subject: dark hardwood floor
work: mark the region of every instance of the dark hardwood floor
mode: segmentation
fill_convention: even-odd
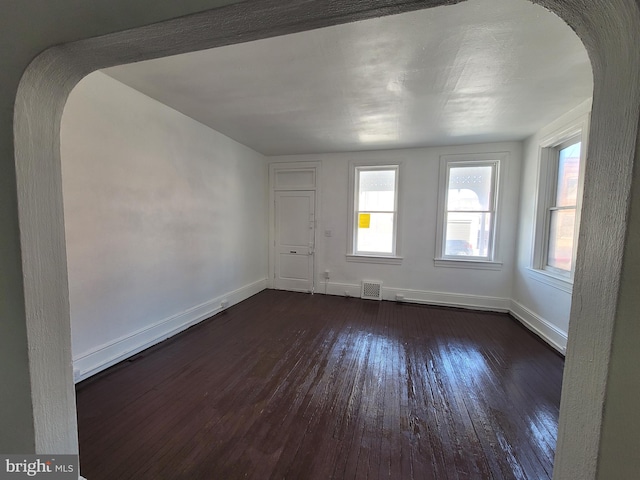
[[[81,471],[88,480],[145,479],[492,479],[545,479],[551,477],[564,360],[508,315],[267,290],[77,386]]]

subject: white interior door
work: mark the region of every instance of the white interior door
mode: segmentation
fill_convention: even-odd
[[[275,191],[275,277],[274,287],[278,289],[309,292],[313,290],[314,265],[315,227],[315,191]]]

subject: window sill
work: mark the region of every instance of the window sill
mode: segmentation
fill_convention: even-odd
[[[547,271],[531,268],[526,268],[527,272],[530,278],[553,287],[560,290],[571,294],[573,289],[573,283],[571,279],[553,274]]]
[[[502,262],[477,260],[463,260],[444,258],[434,258],[434,267],[459,268],[466,269],[489,270],[496,270],[494,271],[502,270]]]
[[[364,263],[385,264],[389,264],[398,265],[402,264],[403,257],[395,256],[385,256],[363,255],[347,254],[345,259],[349,262]]]

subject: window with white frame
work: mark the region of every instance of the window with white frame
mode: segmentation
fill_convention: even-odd
[[[486,263],[495,263],[496,231],[498,199],[498,190],[501,160],[505,159],[505,154],[481,154],[468,156],[450,155],[441,157],[440,196],[440,207],[438,215],[436,266],[461,266],[463,261],[468,261],[467,265]],[[446,261],[456,261],[455,265]]]
[[[581,143],[579,136],[567,141],[553,149],[553,173],[555,178],[550,189],[552,193],[547,210],[548,225],[547,230],[545,268],[565,274],[570,273],[573,269],[573,259],[577,224],[576,222],[580,173]]]
[[[586,134],[587,118],[583,117],[562,131],[552,134],[540,143],[540,177],[538,189],[538,205],[536,231],[534,250],[533,268],[548,275],[570,283],[573,279],[577,240],[580,218],[584,165],[586,154]]]
[[[392,257],[397,255],[398,187],[399,165],[354,166],[353,193],[353,236],[352,255],[357,256],[385,256]]]

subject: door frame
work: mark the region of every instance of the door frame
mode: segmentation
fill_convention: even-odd
[[[280,191],[315,191],[315,224],[313,241],[314,245],[314,252],[312,266],[311,293],[315,292],[317,283],[318,253],[318,240],[319,220],[321,213],[321,191],[319,179],[321,172],[321,162],[274,162],[269,165],[269,258],[267,288],[275,288],[275,270],[276,252],[275,243],[276,239],[275,230],[275,192]],[[301,173],[299,180],[291,183],[280,181],[280,175],[294,174]]]

